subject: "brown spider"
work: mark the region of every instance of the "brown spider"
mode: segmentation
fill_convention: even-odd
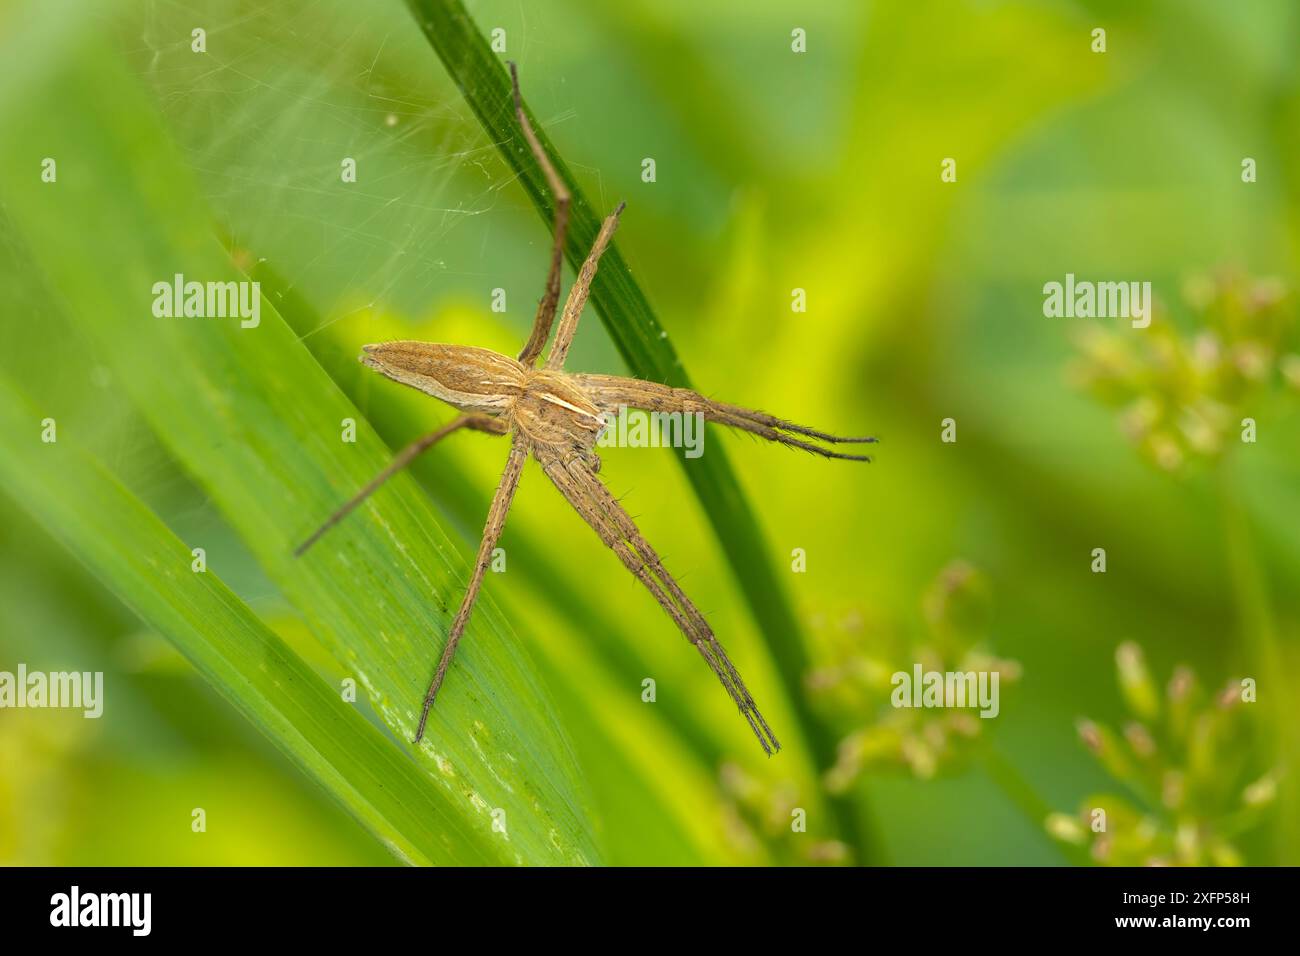
[[[607,414],[624,407],[664,412],[701,413],[705,419],[744,430],[766,439],[833,458],[870,462],[867,456],[842,454],[793,436],[797,435],[829,443],[871,443],[875,438],[841,438],[784,421],[767,414],[710,400],[692,391],[625,377],[564,372],[562,368],[600,260],[618,223],[622,203],[607,217],[566,299],[556,337],[543,368],[534,367],[550,334],[559,298],[563,246],[571,197],[541,146],[523,110],[515,65],[510,63],[514,103],[521,130],[546,177],[555,199],[554,238],[547,281],[528,341],[517,359],[478,347],[401,341],[363,346],[362,363],[400,383],[416,388],[459,409],[463,414],[403,449],[391,464],[326,521],[294,554],[300,555],[390,477],[446,435],[463,428],[512,437],[511,450],[489,511],[471,578],[424,702],[414,742],[421,741],[430,711],[463,634],[518,485],[523,465],[530,452],[566,499],[659,602],[709,665],[738,707],[769,756],[781,748],[707,622],[667,571],[630,516],[596,476],[600,463],[594,448]]]

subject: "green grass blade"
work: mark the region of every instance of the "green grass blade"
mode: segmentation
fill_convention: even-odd
[[[8,494],[35,517],[146,623],[172,642],[228,702],[269,737],[298,766],[321,785],[402,860],[413,863],[472,864],[502,862],[500,843],[486,842],[473,833],[415,765],[267,628],[212,572],[194,573],[192,552],[152,512],[124,488],[94,459],[66,439],[47,444],[41,441],[41,415],[0,380],[0,478]],[[113,718],[113,686],[106,689],[106,717]]]
[[[711,441],[709,454],[692,460],[677,455],[705,511],[767,645],[820,768],[828,767],[834,760],[835,737],[808,704],[801,683],[810,666],[799,624],[769,556],[771,551],[720,441]],[[414,16],[492,142],[496,144],[547,225],[553,219],[553,203],[543,175],[520,132],[514,114],[508,73],[459,0],[406,0]],[[615,243],[603,255],[590,297],[628,368],[634,376],[689,389],[691,380]],[[595,210],[531,113],[537,135],[573,196],[565,255],[575,269],[582,263],[597,233],[603,212]],[[859,836],[857,813],[837,800],[836,814],[845,837],[860,844],[868,857],[878,852],[874,838]]]
[[[92,34],[69,39],[54,59],[45,43],[40,75],[32,77],[29,37],[17,29],[0,51],[15,68],[0,80],[0,117],[6,143],[35,143],[31,151],[7,149],[0,155],[0,181],[9,221],[43,270],[77,328],[87,337],[161,440],[210,496],[271,579],[303,615],[315,634],[354,676],[393,735],[409,747],[420,703],[469,573],[465,561],[440,528],[412,478],[399,475],[300,561],[291,552],[319,521],[386,464],[392,455],[266,300],[256,328],[241,328],[239,319],[154,317],[152,285],[178,274],[203,282],[243,279],[223,252],[185,164],[136,82]],[[454,667],[431,718],[429,736],[410,756],[478,841],[497,841],[512,862],[546,864],[598,862],[589,804],[569,743],[528,657],[487,593],[481,598]],[[51,31],[84,19],[56,4],[40,6],[36,29]],[[40,182],[40,157],[60,158],[58,184]],[[343,419],[356,420],[356,442],[342,441]],[[209,553],[211,567],[220,568],[221,554]]]

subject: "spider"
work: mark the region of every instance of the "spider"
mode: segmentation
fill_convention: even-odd
[[[294,552],[299,556],[382,484],[443,438],[463,428],[511,438],[510,451],[489,511],[472,574],[424,701],[414,743],[421,741],[430,712],[468,622],[528,457],[534,457],[562,495],[660,604],[714,672],[769,756],[781,748],[737,671],[711,629],[615,497],[596,476],[601,463],[594,448],[608,415],[623,407],[664,412],[700,413],[705,419],[749,432],[762,438],[831,458],[870,462],[869,456],[841,453],[803,439],[828,443],[872,443],[876,438],[840,438],[755,411],[708,399],[693,391],[626,377],[565,372],[563,367],[601,257],[618,224],[623,202],[606,218],[565,302],[554,342],[542,367],[536,364],[550,335],[559,301],[562,260],[571,196],[540,144],[523,109],[515,63],[509,63],[517,123],[554,194],[554,233],[547,279],[530,336],[517,358],[472,346],[403,341],[364,345],[360,362],[397,382],[415,388],[457,408],[462,414],[401,450],[390,464],[336,512]]]

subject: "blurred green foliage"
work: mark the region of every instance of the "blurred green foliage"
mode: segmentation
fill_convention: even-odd
[[[738,477],[798,625],[809,673],[782,674],[686,473],[661,450],[608,450],[602,472],[723,638],[787,749],[770,762],[664,615],[530,466],[502,541],[510,565],[484,587],[492,612],[460,653],[440,734],[473,754],[475,724],[513,735],[555,787],[545,794],[516,787],[510,829],[536,834],[526,862],[548,862],[549,814],[587,859],[615,863],[1067,863],[1098,851],[1051,811],[1100,806],[1090,795],[1114,792],[1109,860],[1300,863],[1296,678],[1300,614],[1300,417],[1294,387],[1297,242],[1300,237],[1300,13],[1290,2],[831,2],[795,12],[777,3],[491,3],[466,4],[483,34],[501,27],[533,112],[598,212],[628,200],[617,245],[694,384],[708,394],[822,427],[883,438],[876,464],[831,463],[712,431]],[[8,63],[0,89],[1,375],[45,416],[186,542],[204,541],[214,574],[326,683],[378,665],[348,656],[360,629],[339,622],[352,598],[337,572],[306,583],[286,549],[391,448],[447,419],[449,411],[356,365],[359,344],[396,336],[518,349],[542,286],[548,237],[525,191],[402,3],[121,3],[66,8],[4,0],[0,28]],[[103,669],[111,704],[99,722],[58,711],[0,710],[0,863],[377,863],[395,859],[44,529],[34,505],[9,486],[0,498],[0,668]],[[1020,676],[976,741],[945,731],[932,778],[913,759],[865,761],[838,784],[857,816],[847,837],[804,733],[812,707],[841,741],[890,717],[887,686],[852,680],[853,694],[791,698],[854,660],[905,669],[930,647],[940,662],[978,651],[1015,664]],[[422,459],[390,506],[408,534],[387,547],[423,556],[428,604],[398,614],[410,686],[426,680],[442,619],[475,544],[505,449],[467,435]],[[1222,793],[1171,807],[1158,780],[1180,770],[1189,737],[1162,736],[1169,691],[1113,680],[1120,644],[1162,675],[1184,662],[1211,688],[1253,676],[1259,698],[1233,708],[1231,756],[1199,765]],[[148,291],[172,253],[260,278],[269,306],[257,331],[151,316]],[[1147,337],[1117,321],[1044,318],[1041,287],[1065,276],[1151,280],[1160,307]],[[1129,710],[1145,726],[1159,759],[1122,773],[1075,736],[1081,714],[1107,727]],[[90,140],[58,156],[58,185],[39,180],[53,138],[106,104],[132,105],[96,118],[103,129],[154,130],[158,138]],[[592,314],[585,319],[569,363],[576,370],[624,372],[618,346]],[[302,442],[313,402],[324,417],[318,446],[287,452],[303,486],[255,470],[278,442]],[[1268,386],[1229,381],[1227,357],[1262,335],[1269,349]],[[231,419],[278,381],[309,391],[255,423]],[[383,734],[401,725],[393,700],[360,695],[357,707]],[[32,226],[43,189],[66,190],[67,220]],[[339,450],[336,420],[352,406],[365,418],[356,452]],[[537,683],[520,704],[491,699],[501,680]],[[1150,440],[1162,432],[1201,467],[1176,467]],[[1113,745],[1136,765],[1147,739],[1118,731]],[[979,569],[975,590],[941,586],[950,568]],[[400,576],[387,562],[358,571],[367,581]],[[204,835],[189,829],[195,805],[216,821]],[[1256,419],[1257,442],[1237,442],[1242,417]],[[357,183],[339,181],[342,158],[357,160]],[[944,157],[957,159],[957,183],[939,181]],[[124,351],[149,357],[129,382]],[[1241,182],[1242,158],[1257,160],[1258,182]],[[940,442],[942,419],[957,421],[957,443]],[[791,312],[792,289],[807,290],[808,312]],[[807,53],[790,51],[793,28],[807,30]],[[656,159],[657,182],[641,182],[642,158]],[[1089,50],[1097,26],[1107,29],[1107,53]],[[502,794],[483,762],[476,782]]]

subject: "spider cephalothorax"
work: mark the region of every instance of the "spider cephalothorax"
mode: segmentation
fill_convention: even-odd
[[[781,749],[736,670],[704,618],[675,581],[625,510],[597,477],[600,461],[593,448],[608,416],[624,408],[691,414],[830,458],[869,461],[868,456],[844,454],[828,448],[824,444],[875,442],[874,437],[842,438],[784,421],[768,414],[708,399],[692,391],[622,376],[566,373],[563,367],[601,257],[617,226],[622,203],[606,218],[566,300],[554,342],[543,366],[536,365],[551,331],[559,300],[560,273],[570,196],[537,139],[522,108],[514,65],[510,64],[516,112],[522,132],[546,176],[555,198],[555,227],[547,283],[529,339],[518,358],[471,346],[399,341],[364,346],[361,362],[387,376],[458,408],[459,417],[408,446],[378,475],[297,549],[299,555],[387,479],[443,437],[463,427],[512,438],[511,449],[487,519],[471,578],[426,697],[414,740],[422,739],[429,713],[465,629],[518,484],[524,462],[531,455],[572,506],[662,606],[714,672],[769,755]]]

